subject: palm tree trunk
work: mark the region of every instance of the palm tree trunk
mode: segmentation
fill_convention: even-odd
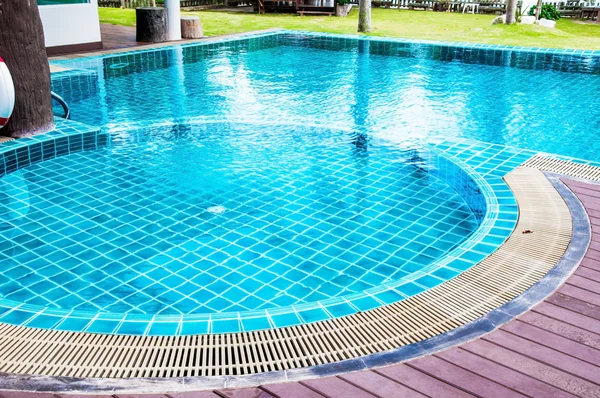
[[[516,20],[517,0],[508,0],[507,4],[506,13],[506,24],[513,24],[517,21]]]
[[[538,20],[540,19],[540,15],[542,6],[542,0],[538,0],[537,3],[535,15],[537,21]]]
[[[360,0],[359,9],[358,32],[371,32],[371,0]]]
[[[11,73],[15,90],[15,104],[12,116],[5,127],[0,130],[0,135],[16,137],[23,137],[43,133],[54,129],[54,120],[52,112],[52,103],[50,87],[50,71],[45,46],[43,29],[36,0],[15,0],[4,1],[0,0],[0,55],[4,60]]]

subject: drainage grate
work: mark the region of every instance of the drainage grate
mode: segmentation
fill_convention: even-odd
[[[110,378],[241,375],[298,368],[348,359],[383,351],[424,340],[470,322],[519,295],[546,274],[560,259],[570,242],[572,225],[569,210],[559,194],[539,170],[519,167],[505,178],[513,190],[520,206],[520,216],[517,229],[501,248],[477,265],[453,279],[423,293],[395,304],[345,317],[287,328],[235,334],[162,337],[107,335],[42,330],[0,324],[0,372],[77,377]],[[530,229],[534,233],[522,234],[524,229]]]
[[[536,155],[525,162],[523,166],[535,168],[543,171],[566,175],[573,177],[595,181],[600,181],[600,167],[576,163],[568,161],[551,158],[540,155]]]

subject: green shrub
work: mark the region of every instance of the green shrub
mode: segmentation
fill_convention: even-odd
[[[554,5],[550,4],[543,4],[540,14],[540,19],[543,18],[550,20],[559,20],[560,18],[560,12],[556,9]],[[530,11],[530,15],[535,15],[536,5],[535,5],[531,7]]]

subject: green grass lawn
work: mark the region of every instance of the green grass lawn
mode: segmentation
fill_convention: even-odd
[[[558,21],[557,28],[552,30],[534,25],[490,25],[494,15],[476,15],[453,13],[442,13],[427,11],[414,11],[374,8],[373,13],[373,30],[372,35],[381,36],[480,43],[501,44],[521,46],[584,49],[600,49],[600,24],[588,24],[568,19]],[[301,17],[290,14],[269,14],[265,15],[211,11],[193,12],[200,16],[203,24],[204,34],[210,36],[244,32],[270,28],[283,28],[287,29],[339,33],[356,33],[358,11],[355,7],[349,17],[345,18],[318,16],[309,16]],[[130,26],[135,26],[135,11],[107,8],[100,8],[100,22]]]

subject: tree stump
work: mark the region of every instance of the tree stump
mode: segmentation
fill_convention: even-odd
[[[162,7],[145,7],[141,8],[136,8],[136,41],[140,42],[161,43],[167,41],[167,10]]]
[[[189,39],[198,39],[203,37],[202,25],[198,16],[182,16],[181,19],[181,30],[182,38]]]

